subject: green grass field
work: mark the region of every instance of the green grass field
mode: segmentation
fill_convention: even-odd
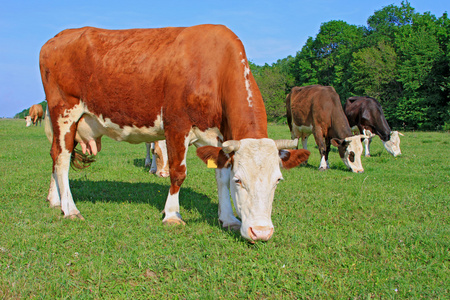
[[[361,158],[366,173],[356,174],[347,171],[335,147],[330,154],[331,170],[318,172],[319,156],[312,137],[309,142],[311,153],[309,165],[282,172],[285,178],[276,191],[272,217],[275,228],[273,239],[265,243],[250,244],[237,233],[221,229],[217,217],[218,199],[213,170],[207,168],[195,155],[195,148],[191,147],[188,159],[188,175],[180,194],[181,214],[188,225],[181,227],[162,226],[162,212],[169,187],[169,180],[150,175],[144,166],[145,146],[116,142],[106,137],[96,162],[88,169],[70,172],[72,194],[86,221],[64,219],[58,210],[50,209],[46,201],[52,165],[44,127],[25,128],[25,120],[0,120],[0,299],[306,299],[450,299],[450,162],[449,157],[450,133],[406,132],[401,145],[403,155],[395,159],[385,151],[379,138],[374,138],[370,158]],[[269,129],[271,138],[290,138],[288,127],[272,125]]]

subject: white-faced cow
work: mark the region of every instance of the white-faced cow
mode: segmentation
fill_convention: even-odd
[[[364,171],[361,163],[361,155],[362,151],[361,136],[353,136],[349,125],[342,108],[339,97],[333,87],[316,85],[301,87],[294,87],[286,98],[287,119],[292,138],[301,138],[304,150],[307,148],[307,138],[312,133],[318,146],[321,157],[319,170],[324,170],[329,169],[328,156],[330,149],[330,143],[338,148],[340,156],[346,166],[354,172],[361,173]]]
[[[149,173],[157,175],[159,177],[169,177],[169,168],[168,164],[166,143],[165,140],[150,143],[146,143],[146,151],[145,166],[150,168]]]
[[[36,105],[32,105],[29,110],[29,115],[25,117],[26,123],[26,127],[33,125],[37,126],[38,122],[41,127],[41,124],[43,116],[43,109],[41,105],[42,104],[34,104]]]
[[[369,136],[369,138],[364,139],[365,149],[365,156],[370,157],[370,145],[373,136],[378,135],[387,151],[395,157],[401,155],[399,135],[404,135],[396,131],[391,131],[391,130],[386,120],[380,103],[375,98],[360,96],[362,97],[351,97],[347,99],[344,110],[351,127],[356,127],[358,131]]]
[[[241,236],[251,241],[271,239],[274,227],[271,220],[272,203],[277,184],[282,177],[280,164],[285,168],[291,168],[306,160],[310,152],[302,150],[283,150],[297,147],[290,141],[275,141],[268,138],[266,113],[262,97],[250,69],[243,45],[239,38],[224,25],[201,25],[187,28],[173,28],[117,30],[107,30],[89,27],[65,30],[48,41],[42,48],[40,54],[40,69],[53,129],[53,140],[51,150],[53,169],[48,198],[51,206],[60,206],[65,216],[71,218],[82,218],[73,200],[69,185],[69,166],[74,148],[79,142],[84,150],[96,154],[102,136],[106,135],[118,141],[137,143],[166,139],[171,184],[164,210],[165,216],[163,220],[164,224],[184,224],[180,214],[179,201],[179,190],[186,176],[186,153],[192,137],[191,130],[197,131],[195,136],[201,135],[208,145],[197,149],[197,154],[204,162],[217,167],[216,174],[219,196],[219,219],[224,227],[240,227]],[[230,191],[235,202],[236,211],[241,220],[234,216],[230,200]]]

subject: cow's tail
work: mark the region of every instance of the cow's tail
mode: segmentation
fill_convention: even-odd
[[[74,169],[83,169],[89,167],[91,163],[95,162],[95,160],[92,156],[85,154],[80,150],[75,148],[71,156],[71,167]],[[47,106],[44,120],[45,126],[45,132],[48,139],[51,144],[53,141],[53,129],[49,112],[48,108],[48,104]]]
[[[286,109],[287,121],[289,128],[292,134],[292,120],[291,103],[291,98],[292,92],[286,96],[285,102],[286,104]]]

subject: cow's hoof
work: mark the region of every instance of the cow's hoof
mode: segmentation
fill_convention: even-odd
[[[59,204],[54,204],[50,203],[49,206],[50,208],[61,209],[61,205]]]
[[[328,169],[326,168],[321,168],[323,167],[319,168],[319,171],[326,171]]]
[[[82,217],[81,213],[76,213],[78,214],[74,214],[67,216],[64,217],[64,218],[72,220],[78,219],[83,220],[85,220],[83,216]]]
[[[369,155],[365,155],[365,157],[371,157],[370,153]]]
[[[168,226],[179,225],[183,225],[183,226],[187,224],[183,221],[184,220],[178,219],[173,218],[171,219],[163,220],[163,224]]]

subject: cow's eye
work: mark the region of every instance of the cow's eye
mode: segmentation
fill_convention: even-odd
[[[281,176],[279,179],[278,177],[277,184],[284,180],[283,176],[282,178]]]
[[[355,154],[352,150],[349,155],[349,160],[353,163],[355,160]]]
[[[243,185],[242,184],[242,182],[239,178],[235,177],[234,176],[233,181],[237,184]]]

